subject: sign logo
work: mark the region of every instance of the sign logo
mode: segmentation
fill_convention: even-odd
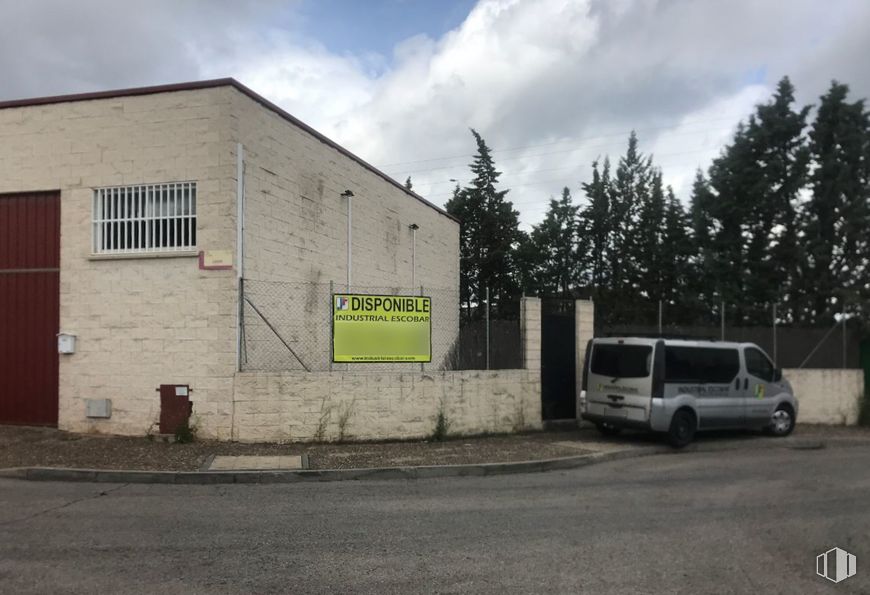
[[[349,306],[349,301],[347,297],[336,297],[336,306],[337,310],[348,310]]]
[[[839,547],[835,547],[817,556],[817,574],[834,583],[838,583],[856,574],[856,556],[847,552]]]

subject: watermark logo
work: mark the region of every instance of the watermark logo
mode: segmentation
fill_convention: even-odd
[[[856,574],[856,556],[847,552],[839,547],[835,547],[817,556],[817,574],[835,583],[838,583]]]
[[[344,297],[336,297],[336,306],[338,310],[347,310],[348,308],[348,298]]]

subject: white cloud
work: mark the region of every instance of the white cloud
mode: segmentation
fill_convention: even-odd
[[[862,62],[870,47],[865,25],[870,19],[870,4],[857,0],[796,0],[787,4],[737,0],[733,2],[573,0],[481,0],[461,25],[436,40],[419,34],[395,46],[392,56],[336,54],[306,35],[291,5],[263,0],[218,3],[161,1],[137,4],[85,0],[72,4],[57,2],[49,12],[41,3],[15,3],[0,26],[0,71],[6,75],[1,93],[6,98],[232,75],[402,181],[410,173],[418,190],[440,204],[448,198],[455,178],[466,181],[473,142],[467,128],[476,127],[495,151],[496,162],[526,225],[540,218],[549,198],[567,184],[578,197],[592,160],[608,153],[615,161],[624,151],[628,130],[637,128],[643,152],[653,152],[668,181],[685,200],[697,165],[706,166],[757,101],[764,101],[781,75],[792,75],[801,102],[813,102],[835,76],[863,95],[870,93],[870,72]]]

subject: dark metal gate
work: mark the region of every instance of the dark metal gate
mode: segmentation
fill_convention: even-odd
[[[572,419],[576,417],[575,346],[575,299],[543,298],[541,302],[542,315],[541,324],[541,371],[542,393],[542,416],[544,420]]]
[[[58,192],[41,192],[9,195],[0,194],[0,423],[36,425],[56,425],[58,412],[58,359],[56,337],[59,325],[59,287],[60,205]]]

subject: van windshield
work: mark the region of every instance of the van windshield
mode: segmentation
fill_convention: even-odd
[[[641,378],[651,376],[652,346],[644,345],[602,344],[595,344],[592,352],[591,373],[614,378]]]

